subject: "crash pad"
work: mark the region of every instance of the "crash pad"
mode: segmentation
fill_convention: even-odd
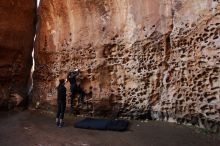
[[[129,123],[127,120],[120,120],[104,119],[87,118],[84,119],[74,124],[74,127],[77,128],[91,129],[100,130],[108,130],[119,131],[123,131],[127,130]]]

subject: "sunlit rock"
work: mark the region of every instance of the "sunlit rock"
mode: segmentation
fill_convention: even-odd
[[[126,116],[135,118],[146,117],[150,111],[153,119],[183,122],[190,122],[195,125],[208,125],[203,121],[208,120],[214,122],[220,121],[220,111],[219,107],[220,95],[220,40],[219,36],[220,18],[220,2],[216,0],[137,0],[68,0],[64,1],[52,0],[42,0],[39,11],[39,20],[36,44],[36,69],[34,75],[34,80],[33,101],[40,103],[41,107],[47,109],[56,104],[56,88],[59,78],[66,78],[68,71],[78,68],[81,72],[78,81],[86,94],[85,99],[85,104],[80,107],[80,113],[91,113],[92,115],[113,116]]]

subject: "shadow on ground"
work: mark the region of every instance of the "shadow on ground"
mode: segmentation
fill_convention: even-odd
[[[0,145],[3,146],[218,146],[220,143],[220,138],[216,135],[207,134],[204,130],[199,129],[187,126],[179,125],[173,123],[157,122],[153,121],[147,122],[142,122],[132,121],[130,125],[129,130],[125,132],[103,131],[94,130],[78,129],[73,127],[73,124],[77,121],[81,119],[76,117],[66,117],[65,126],[62,128],[57,128],[55,124],[55,119],[50,115],[41,114],[33,112],[27,111],[17,113],[11,112],[1,112],[0,127]]]

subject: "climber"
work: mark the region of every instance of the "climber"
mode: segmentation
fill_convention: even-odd
[[[64,79],[60,79],[59,82],[59,84],[57,88],[57,106],[58,106],[56,118],[56,122],[57,126],[61,128],[63,126],[64,122],[63,123],[64,116],[66,105],[66,89],[64,85],[65,85],[65,81]]]
[[[67,81],[71,82],[70,83],[70,87],[71,95],[70,94],[71,101],[70,99],[71,108],[70,106],[71,113],[73,113],[74,103],[74,99],[76,95],[77,91],[77,88],[76,77],[79,73],[79,71],[77,68],[76,70],[70,71],[67,76]]]
[[[77,92],[79,95],[78,100],[78,104],[83,104],[84,103],[84,99],[85,93],[81,87],[81,84],[78,84],[77,87]]]

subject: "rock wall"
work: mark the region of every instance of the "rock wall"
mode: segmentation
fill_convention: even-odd
[[[15,105],[19,105],[27,96],[28,88],[28,82],[30,75],[30,71],[32,64],[32,58],[31,54],[33,49],[33,44],[35,32],[36,12],[36,4],[35,0],[1,0],[0,3],[0,47],[0,107],[9,108]]]
[[[164,86],[166,90],[163,90],[160,102],[163,109],[165,108],[172,109],[173,116],[180,122],[184,122],[191,121],[192,124],[195,124],[216,130],[215,124],[219,125],[220,117],[220,44],[220,0],[210,0],[200,1],[194,0],[192,1],[176,1],[173,6],[174,14],[174,27],[170,36],[171,44],[171,51],[168,62],[168,69],[164,72],[165,76],[163,79]]]
[[[34,75],[34,85],[33,98],[34,102],[40,104],[42,108],[48,108],[52,105],[56,105],[56,88],[59,78],[65,78],[69,71],[76,68],[80,68],[80,74],[78,81],[86,93],[86,104],[80,107],[80,112],[90,113],[94,115],[111,116],[127,116],[135,118],[147,118],[149,109],[153,118],[158,119],[176,120],[179,122],[187,122],[191,121],[193,124],[208,125],[203,122],[212,123],[220,122],[220,59],[219,55],[220,51],[220,4],[219,0],[194,0],[190,1],[184,0],[102,0],[67,0],[63,1],[53,0],[42,0],[39,12],[39,26],[37,35],[36,50],[36,69]]]

